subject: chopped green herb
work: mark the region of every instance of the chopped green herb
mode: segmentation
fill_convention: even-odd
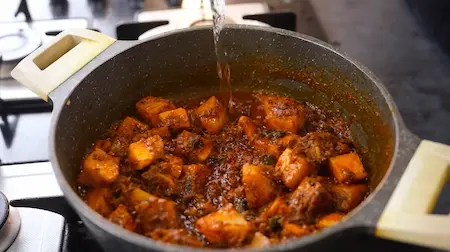
[[[253,210],[249,210],[245,213],[244,218],[248,221],[252,221],[256,219],[257,217],[257,215]]]
[[[273,216],[269,221],[269,226],[272,232],[278,232],[282,230],[281,219],[283,217],[279,216]]]
[[[332,128],[330,125],[325,125],[324,129],[326,130],[324,131],[330,132],[334,132],[333,126]]]
[[[219,163],[219,162],[218,158],[214,157],[215,156],[210,156],[207,160],[207,164],[210,165],[214,165]]]
[[[236,209],[237,211],[241,213],[247,210],[248,210],[248,204],[247,199],[243,198],[245,199],[241,199],[237,200]]]
[[[185,183],[185,188],[186,192],[190,192],[189,193],[193,190],[192,185],[192,181],[189,179],[187,179]]]
[[[113,196],[114,198],[118,198],[121,197],[121,191],[120,190],[117,190],[113,191]]]
[[[277,139],[282,137],[286,135],[286,133],[282,131],[274,130],[276,131],[269,131],[271,132],[266,131],[262,131],[262,135],[265,137],[272,139]]]
[[[266,165],[275,165],[276,161],[276,160],[273,156],[267,155],[269,156],[265,156],[263,160],[263,163]]]
[[[196,142],[194,142],[193,146],[195,147],[193,148],[197,148],[196,149],[204,147],[204,145],[203,140],[202,142],[199,138]]]

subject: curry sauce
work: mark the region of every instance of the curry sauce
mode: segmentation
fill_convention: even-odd
[[[348,126],[343,119],[324,115],[319,109],[309,104],[299,102],[289,97],[255,92],[251,93],[233,93],[234,110],[230,115],[216,96],[186,101],[173,101],[149,95],[136,103],[137,116],[127,116],[117,124],[113,125],[105,137],[96,141],[82,162],[82,169],[78,179],[80,194],[89,206],[105,218],[124,228],[159,241],[197,247],[227,248],[238,247],[263,247],[308,235],[335,224],[362,201],[369,191],[367,173],[350,136]]]

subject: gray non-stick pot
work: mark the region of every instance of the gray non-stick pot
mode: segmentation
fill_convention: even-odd
[[[348,232],[367,232],[383,238],[442,249],[450,249],[450,216],[430,214],[436,199],[443,186],[450,178],[450,146],[419,139],[406,129],[392,99],[385,88],[369,70],[325,43],[304,35],[275,28],[237,25],[225,27],[223,38],[231,71],[233,90],[271,90],[316,104],[331,113],[337,113],[348,120],[354,138],[360,147],[368,150],[363,158],[370,175],[370,181],[373,192],[339,224],[303,238],[261,249],[265,251],[316,251],[333,244],[333,238],[337,238]],[[121,228],[105,219],[90,208],[77,194],[75,181],[80,169],[81,161],[91,143],[103,133],[111,123],[132,112],[136,101],[147,95],[160,96],[176,99],[207,95],[217,91],[218,87],[215,58],[211,27],[181,29],[140,41],[118,41],[96,32],[85,30],[69,30],[60,34],[51,43],[40,48],[19,63],[12,73],[13,77],[46,100],[50,99],[53,104],[53,116],[50,135],[50,157],[58,182],[68,201],[106,251],[189,251],[194,249],[161,243]]]

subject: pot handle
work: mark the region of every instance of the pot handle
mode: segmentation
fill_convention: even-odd
[[[450,146],[425,140],[423,140],[410,161],[405,171],[387,204],[376,226],[375,235],[379,237],[413,244],[447,250],[450,249],[450,216],[446,215],[430,214],[432,211],[445,183],[450,182]]]
[[[11,76],[25,86],[35,93],[44,100],[48,102],[48,94],[56,88],[85,65],[116,41],[115,39],[100,33],[86,29],[69,29],[59,34],[49,43],[42,46],[22,60],[18,64],[11,72]]]

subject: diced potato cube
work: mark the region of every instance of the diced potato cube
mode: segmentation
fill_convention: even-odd
[[[193,194],[197,193],[203,189],[208,181],[208,177],[211,173],[211,170],[206,166],[202,164],[194,164],[190,165],[184,165],[183,168],[184,176],[183,174],[183,179],[185,183],[185,190],[187,194]]]
[[[183,214],[186,216],[199,218],[211,213],[218,211],[218,209],[213,203],[202,196],[198,195],[195,196],[197,196],[194,201],[191,202],[188,207],[184,210]]]
[[[179,155],[185,155],[190,159],[194,161],[202,162],[208,158],[211,153],[213,149],[213,145],[212,141],[205,138],[203,138],[196,134],[194,134],[188,131],[184,130],[175,140],[174,138],[175,146],[175,153]]]
[[[176,213],[175,207],[175,203],[172,201],[159,198],[153,201],[149,201],[147,205],[141,206],[137,212],[137,222],[141,229],[145,232],[150,232],[157,228],[175,228],[179,226]]]
[[[306,215],[308,221],[309,220],[322,211],[328,210],[332,205],[332,200],[330,195],[326,189],[318,179],[306,176],[295,191],[291,195],[289,204],[297,213]]]
[[[108,203],[108,200],[111,196],[111,192],[106,188],[96,188],[91,190],[87,193],[85,198],[86,202],[89,206],[91,208],[103,216],[108,216],[111,212],[112,210]]]
[[[202,247],[202,243],[196,236],[189,233],[188,233],[186,229],[157,229],[145,235],[156,240],[168,243],[170,243],[195,247]]]
[[[242,168],[242,183],[244,188],[245,194],[248,204],[249,208],[258,208],[266,204],[274,198],[275,194],[274,187],[272,181],[265,175],[263,170],[260,166],[245,164]]]
[[[283,236],[290,238],[293,237],[299,237],[307,235],[311,233],[311,229],[307,226],[302,226],[294,224],[288,223],[283,226],[282,235]]]
[[[278,197],[266,208],[265,208],[261,215],[261,220],[266,221],[275,216],[288,216],[292,211],[292,210],[285,202],[282,198]]]
[[[147,202],[151,199],[157,198],[157,197],[146,192],[141,189],[137,188],[134,189],[129,192],[129,199],[131,204],[136,208],[142,203],[146,203]]]
[[[302,107],[293,99],[291,98],[274,95],[261,95],[259,98],[263,106],[263,110],[265,115],[264,123],[268,128],[281,130],[296,133],[298,129],[302,128],[304,124],[304,119]]]
[[[301,141],[301,137],[295,134],[292,134],[290,133],[285,136],[279,139],[279,143],[281,147],[283,150],[287,148],[296,144],[296,143]]]
[[[171,155],[165,155],[164,160],[166,161],[162,162],[161,163],[161,170],[163,173],[167,173],[171,175],[171,176],[175,178],[179,178],[182,172],[183,166],[183,160],[179,157]]]
[[[136,210],[137,215],[136,222],[144,232],[144,233],[153,231],[154,229],[161,228],[174,228],[178,226],[178,222],[175,208],[175,204],[173,201],[159,198],[144,191],[137,188],[132,190],[129,197],[131,202],[134,206]]]
[[[96,149],[86,157],[83,162],[83,173],[88,179],[91,183],[88,185],[94,186],[98,186],[110,184],[116,180],[119,174],[119,166],[115,158],[107,153],[100,149]]]
[[[226,111],[219,100],[214,96],[212,96],[195,110],[195,114],[199,117],[202,125],[208,132],[213,134],[219,132],[227,121]]]
[[[115,137],[112,142],[110,153],[113,153],[115,156],[126,157],[128,153],[128,148],[133,138],[123,137],[118,136],[120,137]]]
[[[354,152],[350,153],[329,158],[329,164],[331,172],[338,182],[355,182],[360,181],[366,179],[368,175],[363,166],[358,154]]]
[[[308,133],[304,136],[300,138],[300,144],[296,144],[293,149],[305,153],[306,157],[310,160],[314,162],[322,165],[326,163],[330,157],[343,154],[342,151],[345,151],[346,145],[343,140],[339,138],[335,135],[328,132],[313,131]]]
[[[295,189],[305,177],[310,175],[314,171],[314,166],[307,161],[306,157],[296,154],[288,147],[281,155],[278,160],[275,167],[276,171],[281,175],[282,180],[285,185],[291,189]]]
[[[157,128],[155,128],[151,129],[149,133],[152,135],[159,135],[161,138],[166,139],[170,138],[171,136],[171,134],[169,130],[169,127],[165,126]]]
[[[267,138],[260,138],[262,139],[257,139],[253,141],[253,144],[254,148],[268,155],[270,155],[276,158],[278,158],[279,157],[281,153],[280,146],[277,140],[277,139],[272,140]]]
[[[351,152],[351,150],[349,146],[347,144],[340,141],[336,143],[335,148],[336,153],[340,155],[345,154],[347,154]]]
[[[347,212],[351,210],[361,203],[365,197],[369,189],[367,185],[349,185],[340,184],[331,186],[331,191],[335,205],[337,210]]]
[[[154,126],[155,126],[160,123],[159,114],[166,111],[175,109],[175,106],[168,100],[156,97],[148,96],[147,96],[136,103],[136,108],[138,112],[141,116],[143,118],[149,123],[150,123]]]
[[[261,248],[270,246],[271,243],[269,238],[266,237],[266,236],[259,232],[256,232],[252,240],[248,246],[248,247],[253,248]]]
[[[178,109],[167,111],[159,114],[159,118],[164,126],[167,126],[171,128],[176,130],[188,128],[190,127],[190,120],[185,109],[181,108],[178,108]]]
[[[320,218],[317,224],[319,228],[325,228],[330,227],[336,224],[340,221],[341,221],[344,216],[343,214],[337,213],[331,213]]]
[[[194,178],[195,178],[195,182],[199,184],[203,184],[203,183],[207,182],[207,178],[210,174],[211,170],[206,166],[202,164],[193,164],[191,165],[185,165],[183,166],[183,170],[185,174],[185,176],[190,176]]]
[[[137,142],[130,144],[128,152],[128,158],[130,162],[136,170],[140,170],[149,165],[155,161],[163,156],[164,150],[164,144],[160,136],[157,135],[146,138],[147,139],[142,139]]]
[[[233,207],[229,205],[216,212],[207,215],[199,219],[195,222],[195,226],[200,233],[204,235],[207,240],[212,244],[219,246],[239,246],[245,239],[249,234],[251,230],[251,226]]]
[[[213,143],[212,141],[207,139],[202,138],[200,139],[201,143],[202,144],[197,144],[197,146],[194,145],[194,149],[193,154],[195,160],[199,162],[203,162],[204,161],[208,158],[211,153],[213,149]]]
[[[147,125],[131,117],[127,116],[119,125],[116,131],[118,136],[125,137],[130,137],[137,133],[145,131],[148,128]]]
[[[135,224],[132,216],[131,215],[128,211],[126,206],[121,204],[109,215],[108,219],[112,222],[123,227],[124,228],[130,231],[134,231],[136,227],[136,224]]]
[[[291,116],[277,117],[273,116],[273,117],[266,116],[265,123],[265,124],[268,128],[281,130],[295,133],[297,132],[298,124],[297,122],[298,118],[297,116]]]
[[[199,135],[195,134],[185,130],[184,130],[177,136],[178,137],[172,141],[175,142],[175,153],[179,155],[187,155],[191,153],[194,149],[195,147],[201,140]]]
[[[242,128],[245,134],[250,141],[252,141],[256,136],[257,132],[257,128],[252,119],[246,116],[241,116],[240,119],[239,117],[238,126]]]
[[[171,175],[165,174],[160,173],[161,170],[157,166],[153,166],[148,170],[141,175],[144,179],[152,183],[151,184],[151,185],[156,186],[158,191],[163,194],[168,196],[172,195],[176,190],[176,185]]]
[[[151,136],[159,136],[163,139],[165,140],[169,140],[171,137],[171,133],[169,129],[169,127],[165,126],[157,128],[155,128],[146,130],[142,132],[134,134],[131,138],[125,139],[130,143],[136,142],[144,138],[147,138]]]
[[[97,140],[94,145],[94,148],[92,149],[96,149],[97,148],[102,150],[106,152],[109,152],[111,148],[112,143],[110,143],[112,142],[108,139],[104,140]]]
[[[293,143],[300,140],[302,138],[301,137],[294,134],[289,134],[285,136],[280,138],[269,138],[271,137],[258,138],[255,135],[253,138],[252,144],[254,148],[268,155],[278,158],[283,151]]]

